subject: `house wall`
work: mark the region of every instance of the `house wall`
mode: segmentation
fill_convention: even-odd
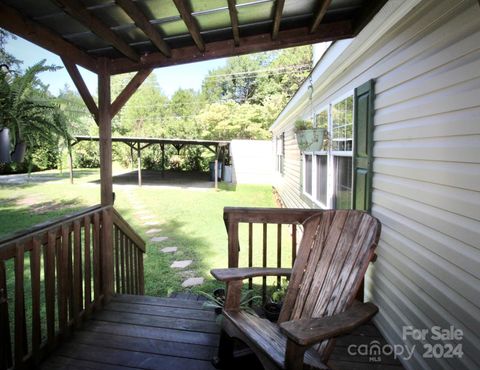
[[[355,40],[335,44],[316,68],[324,68],[314,79],[314,106],[318,107],[373,78],[376,83],[372,214],[379,218],[383,226],[377,262],[369,269],[366,280],[366,297],[381,308],[374,321],[390,343],[416,345],[415,357],[403,363],[407,369],[480,369],[480,94],[480,7],[478,1],[432,1],[390,1],[367,28]],[[300,157],[292,130],[294,120],[310,111],[305,91],[300,90],[272,127],[275,136],[285,131],[286,142],[285,175],[275,175],[275,185],[287,207],[311,207],[300,195],[301,178]],[[445,344],[432,340],[430,335],[423,341],[402,338],[402,327],[428,328],[436,325],[443,328],[456,327],[463,331],[463,355],[460,359],[424,358],[424,344]],[[396,14],[398,19],[382,31],[382,24]],[[336,59],[328,62],[328,54]]]
[[[272,142],[264,140],[232,140],[230,146],[230,150],[232,161],[232,182],[240,184],[266,184],[271,185],[272,181],[273,168],[272,153]]]

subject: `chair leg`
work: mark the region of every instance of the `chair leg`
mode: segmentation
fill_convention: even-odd
[[[213,358],[212,363],[216,369],[220,369],[225,368],[227,370],[233,361],[234,339],[231,337],[222,329],[220,334],[220,338],[218,350],[218,354]]]

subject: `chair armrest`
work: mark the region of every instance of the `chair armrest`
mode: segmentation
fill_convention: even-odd
[[[254,277],[265,276],[291,276],[291,268],[226,268],[224,269],[212,269],[210,272],[217,280],[226,282],[230,281],[241,280]]]
[[[280,324],[281,331],[292,341],[299,345],[307,347],[327,339],[349,333],[357,327],[371,319],[378,311],[378,307],[368,301],[367,303],[356,303],[344,312],[329,317],[293,320],[284,322]]]

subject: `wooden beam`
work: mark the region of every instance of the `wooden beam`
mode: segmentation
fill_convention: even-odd
[[[93,116],[95,121],[98,126],[98,108],[83,79],[76,65],[72,62],[66,58],[62,57],[62,61],[65,67],[76,87],[78,91],[89,111]]]
[[[274,21],[272,35],[272,40],[276,40],[279,32],[281,19],[283,11],[285,0],[277,0],[276,3],[274,18]]]
[[[353,26],[350,20],[321,24],[315,33],[309,33],[308,27],[280,31],[277,40],[271,41],[271,33],[267,33],[253,36],[242,37],[242,45],[235,46],[233,40],[220,41],[209,43],[208,48],[205,52],[201,52],[194,46],[172,49],[172,58],[166,58],[162,53],[153,53],[142,57],[141,63],[134,63],[126,58],[116,59],[111,62],[111,70],[112,74],[126,73],[138,70],[144,68],[155,68],[181,64],[232,56],[309,44],[327,41],[349,38],[353,36]]]
[[[236,0],[228,0],[228,5],[231,23],[235,46],[239,46],[240,44],[239,26],[238,17],[238,13],[236,7]]]
[[[319,27],[321,23],[321,22],[325,15],[331,3],[331,0],[322,0],[320,4],[315,15],[312,23],[310,29],[310,33],[312,33],[316,31]]]
[[[191,11],[185,0],[173,0],[179,12],[181,17],[185,23],[197,47],[201,52],[205,52],[205,44],[199,30],[198,25],[191,13]]]
[[[56,3],[68,14],[77,20],[102,39],[109,43],[127,57],[134,61],[139,61],[140,57],[133,48],[132,48],[106,25],[86,9],[79,1],[73,0],[55,0]]]
[[[111,105],[110,113],[112,118],[115,116],[142,84],[148,76],[149,76],[153,69],[143,69],[138,72],[131,80]]]
[[[143,12],[130,0],[115,0],[116,4],[120,6],[125,12],[134,22],[149,38],[152,42],[165,56],[170,57],[171,55],[171,51],[169,46],[164,40],[156,28],[151,24],[149,20]]]
[[[38,23],[33,21],[26,17],[16,10],[0,2],[0,27],[5,29],[35,44],[63,57],[67,57],[83,67],[91,71],[96,72],[97,63],[96,58],[90,56],[59,36],[51,30]]]

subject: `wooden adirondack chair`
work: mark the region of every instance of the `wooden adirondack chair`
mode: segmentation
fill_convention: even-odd
[[[218,357],[214,362],[221,367],[227,368],[233,357],[233,338],[237,338],[247,344],[258,357],[266,369],[301,369],[305,368],[328,369],[325,364],[333,348],[335,337],[351,332],[354,328],[369,320],[379,310],[371,303],[361,303],[354,301],[369,263],[374,257],[374,252],[380,235],[381,225],[377,219],[364,212],[347,210],[321,211],[304,222],[304,232],[290,278],[288,289],[277,324],[239,310],[240,293],[242,286],[242,280],[251,277],[264,276],[289,275],[285,269],[265,268],[245,268],[215,269],[210,272],[217,279],[227,283],[227,295],[223,313],[222,329]]]

